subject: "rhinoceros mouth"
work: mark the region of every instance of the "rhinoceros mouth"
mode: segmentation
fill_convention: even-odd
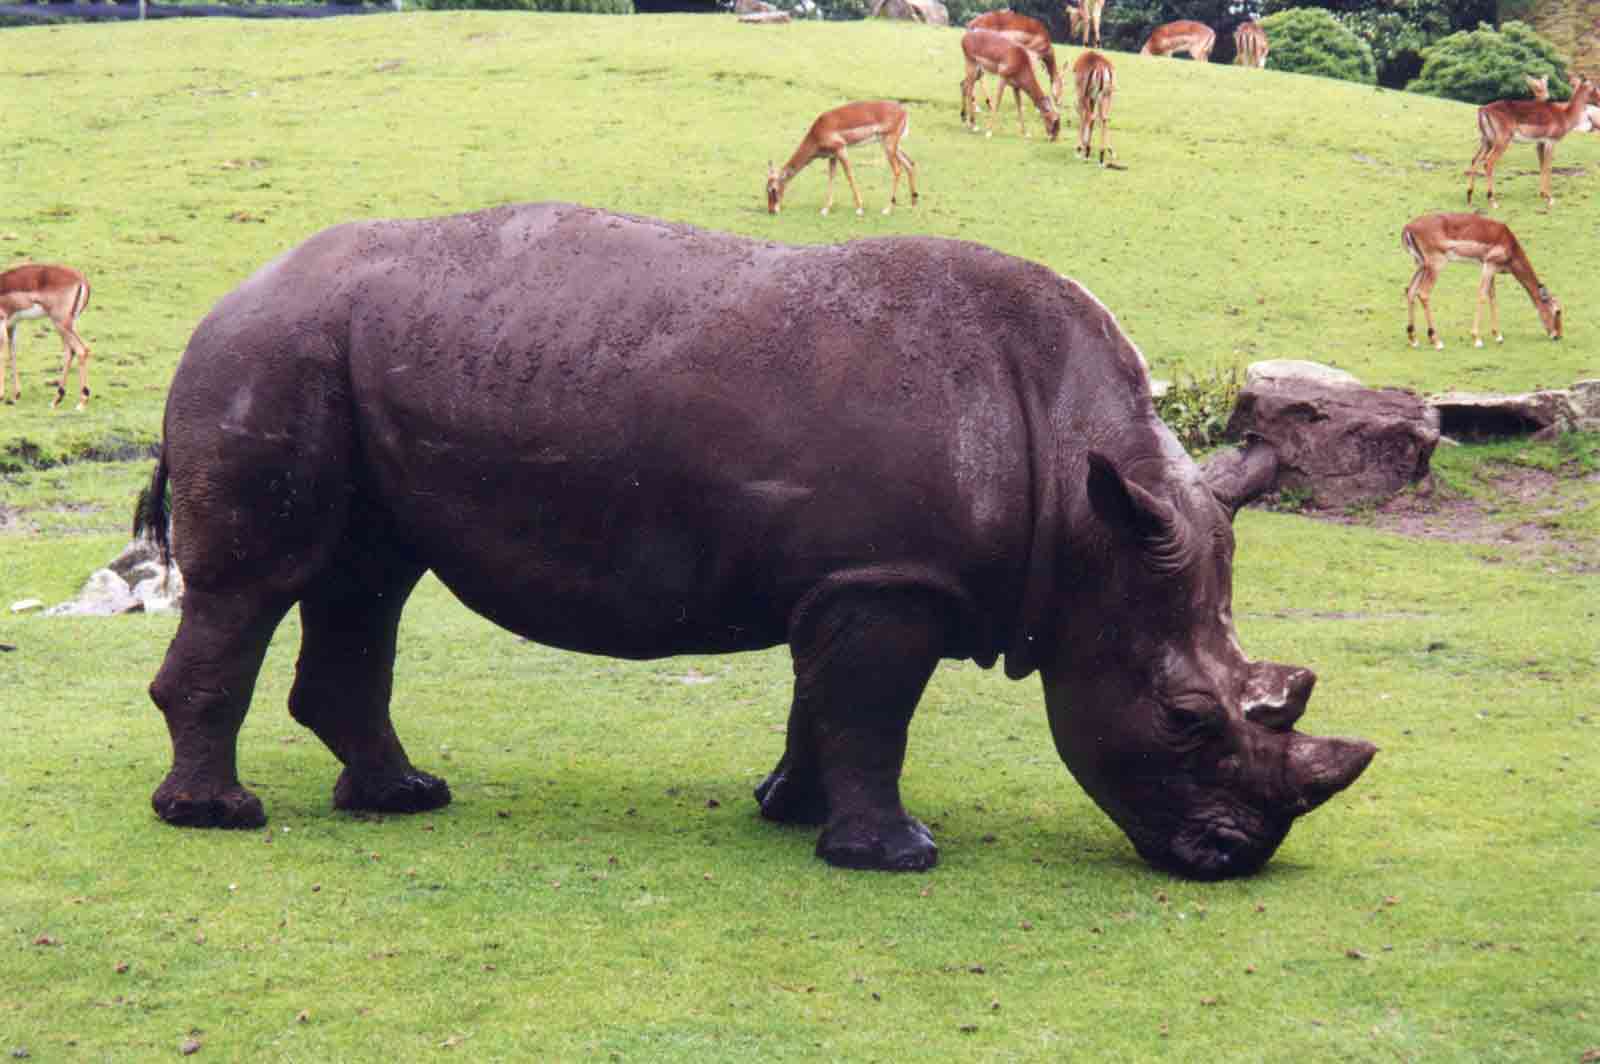
[[[1225,816],[1184,822],[1164,838],[1135,840],[1136,849],[1151,864],[1187,878],[1203,880],[1215,880],[1249,875],[1259,870],[1273,855],[1287,833],[1287,828],[1279,829],[1255,817]]]

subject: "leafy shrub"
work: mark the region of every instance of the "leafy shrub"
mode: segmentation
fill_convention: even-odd
[[[1206,375],[1191,375],[1180,372],[1165,393],[1155,400],[1156,411],[1189,452],[1197,453],[1222,444],[1225,429],[1242,387],[1241,375],[1238,366],[1214,367]]]
[[[1565,67],[1553,46],[1524,23],[1513,21],[1505,23],[1499,32],[1484,23],[1475,30],[1459,32],[1442,39],[1425,51],[1421,75],[1406,86],[1409,91],[1480,104],[1499,99],[1528,96],[1524,75],[1548,75],[1550,96],[1559,99],[1571,95]]]
[[[600,14],[634,14],[633,0],[415,0],[417,7],[436,10],[451,9],[511,10]]]
[[[1422,66],[1422,54],[1428,46],[1449,34],[1453,28],[1448,5],[1440,0],[1394,0],[1389,4],[1339,13],[1339,21],[1372,48],[1377,66],[1377,84],[1398,89],[1417,76]]]
[[[1376,83],[1376,64],[1372,48],[1326,10],[1318,8],[1292,8],[1268,16],[1261,21],[1271,43],[1268,66],[1273,69],[1352,81],[1369,85]]]

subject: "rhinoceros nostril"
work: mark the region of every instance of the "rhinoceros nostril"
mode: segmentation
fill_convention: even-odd
[[[1248,835],[1230,826],[1214,826],[1210,833],[1209,842],[1214,854],[1214,858],[1221,867],[1226,867],[1232,864],[1235,858],[1250,846],[1251,841]]]

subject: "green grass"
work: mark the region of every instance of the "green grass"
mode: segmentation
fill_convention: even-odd
[[[951,662],[940,668],[914,726],[904,789],[911,809],[937,826],[943,863],[926,877],[842,873],[813,858],[814,833],[762,823],[748,793],[781,752],[790,674],[784,652],[629,664],[549,651],[492,628],[425,580],[404,621],[394,714],[415,760],[450,779],[457,803],[432,816],[356,819],[329,810],[335,760],[283,712],[299,631],[291,618],[274,641],[241,742],[242,774],[268,804],[270,831],[182,832],[156,822],[147,800],[171,758],[163,724],[144,692],[176,624],[167,615],[97,620],[1,615],[0,720],[0,1048],[48,1061],[166,1059],[192,1038],[206,1060],[478,1059],[791,1060],[1575,1060],[1600,1042],[1600,802],[1591,779],[1600,750],[1594,439],[1551,446],[1441,451],[1440,489],[1472,497],[1506,463],[1560,471],[1576,565],[1255,511],[1240,516],[1235,610],[1247,651],[1318,671],[1308,730],[1371,737],[1384,751],[1355,788],[1300,825],[1262,876],[1201,886],[1151,872],[1071,781],[1051,749],[1037,686]],[[1518,289],[1502,284],[1504,347],[1466,347],[1476,272],[1454,267],[1435,294],[1445,352],[1404,346],[1400,224],[1419,212],[1458,207],[1474,134],[1471,107],[1304,78],[1115,55],[1121,85],[1112,121],[1124,171],[1102,171],[1002,120],[992,141],[959,129],[957,32],[884,24],[741,27],[726,19],[449,14],[278,24],[207,22],[10,30],[0,84],[11,148],[0,161],[0,257],[72,262],[95,284],[81,330],[96,352],[88,412],[48,411],[60,345],[34,322],[23,325],[24,403],[0,409],[0,608],[25,597],[62,601],[121,546],[173,367],[196,320],[251,270],[321,227],[355,217],[433,214],[525,199],[568,199],[795,242],[920,232],[977,239],[1075,275],[1114,309],[1160,375],[1278,356],[1330,361],[1377,385],[1516,391],[1600,374],[1600,336],[1584,298],[1596,235],[1600,138],[1574,136],[1559,147],[1555,212],[1538,203],[1531,148],[1516,147],[1501,175],[1505,217],[1567,309],[1568,341],[1550,345]],[[924,202],[883,219],[888,170],[870,149],[855,153],[869,215],[818,217],[825,170],[802,174],[777,219],[764,213],[760,182],[822,108],[869,95],[907,100]]]

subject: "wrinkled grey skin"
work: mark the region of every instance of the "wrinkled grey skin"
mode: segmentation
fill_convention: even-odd
[[[152,798],[157,814],[178,825],[260,826],[265,811],[238,779],[235,742],[270,635],[289,608],[300,606],[304,636],[289,710],[344,762],[333,796],[338,808],[416,812],[449,802],[447,785],[410,764],[388,717],[396,631],[407,593],[430,568],[467,605],[504,627],[547,645],[631,659],[791,645],[796,676],[786,751],[756,795],[767,818],[822,825],[817,853],[839,866],[931,868],[938,848],[899,800],[907,725],[938,659],[1005,660],[1013,679],[1039,670],[1058,752],[1149,862],[1188,876],[1250,873],[1273,853],[1294,819],[1354,780],[1375,751],[1368,743],[1307,737],[1292,729],[1314,682],[1308,671],[1246,660],[1230,619],[1232,510],[1272,482],[1275,458],[1259,445],[1198,469],[1154,414],[1143,359],[1093,296],[1046,269],[972,244],[917,238],[793,248],[554,203],[429,220],[360,223],[331,228],[277,259],[221,301],[196,330],[170,388],[162,456],[136,521],[165,542],[168,485],[173,549],[187,581],[182,622],[150,691],[173,737],[174,765]]]

